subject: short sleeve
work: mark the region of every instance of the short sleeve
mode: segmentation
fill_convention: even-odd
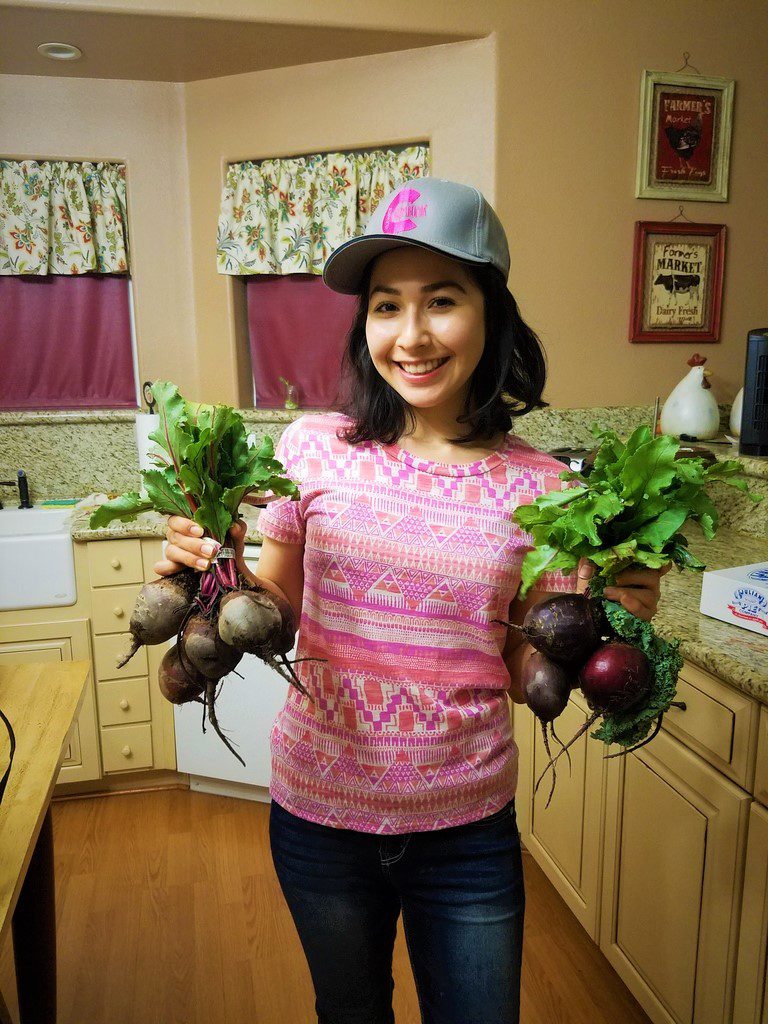
[[[265,536],[285,543],[304,543],[306,528],[304,513],[304,503],[300,500],[292,500],[290,496],[280,495],[261,510],[257,523],[257,530]],[[299,417],[284,429],[275,446],[275,459],[282,463],[285,468],[285,474],[294,481],[302,493],[302,467],[301,426]],[[268,496],[274,492],[267,491]]]
[[[563,573],[558,570],[542,573],[531,590],[544,592],[563,593],[576,593],[578,582],[578,573],[575,569],[568,573]],[[559,480],[559,473],[563,471],[568,467],[553,458],[552,465],[540,471],[538,482],[542,493],[565,489],[572,486],[579,486],[577,481]]]

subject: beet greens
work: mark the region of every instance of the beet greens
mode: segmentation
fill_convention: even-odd
[[[602,431],[595,425],[592,432],[601,440],[589,475],[564,470],[559,475],[565,486],[516,509],[512,519],[531,535],[532,544],[522,563],[519,599],[524,599],[544,571],[572,572],[585,557],[597,567],[585,595],[563,594],[543,600],[527,611],[523,626],[496,620],[521,631],[538,653],[531,655],[522,680],[523,695],[542,724],[549,762],[536,783],[536,790],[548,770],[553,771],[551,801],[558,758],[602,717],[594,738],[624,747],[615,757],[639,748],[655,737],[670,706],[685,706],[675,701],[677,676],[683,663],[678,640],[667,641],[657,635],[653,626],[603,596],[604,588],[615,584],[617,575],[629,567],[661,568],[672,563],[681,571],[707,568],[689,550],[682,528],[687,521],[698,522],[706,539],[712,539],[718,524],[717,510],[704,488],[715,479],[743,490],[755,502],[763,499],[749,492],[738,460],[725,460],[709,465],[699,458],[683,456],[678,439],[664,434],[653,436],[649,427],[638,427],[624,444],[612,430]],[[574,672],[593,714],[554,758],[549,755],[547,727],[554,736],[552,709],[562,702],[563,687],[556,670],[559,664]]]
[[[274,444],[267,434],[259,445],[251,445],[241,414],[228,406],[186,402],[173,383],[158,381],[151,385],[161,425],[149,438],[158,446],[149,455],[157,468],[142,471],[143,491],[124,494],[101,505],[90,517],[90,528],[99,529],[116,519],[127,523],[146,510],[193,519],[221,546],[209,569],[201,573],[187,569],[145,585],[141,590],[130,623],[131,644],[118,663],[123,666],[142,644],[161,643],[176,635],[176,645],[165,654],[160,673],[161,692],[173,703],[197,701],[203,705],[203,732],[206,712],[215,731],[241,763],[245,763],[222,732],[215,713],[218,681],[233,671],[245,652],[256,654],[306,697],[311,698],[286,657],[295,640],[295,617],[288,603],[238,573],[230,530],[237,520],[241,504],[266,505],[266,492],[298,501],[300,494],[296,483],[286,476],[283,464],[274,458]],[[226,622],[220,620],[220,608],[227,604]]]

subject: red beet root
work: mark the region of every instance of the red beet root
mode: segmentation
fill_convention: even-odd
[[[526,702],[541,723],[543,743],[551,766],[553,762],[549,742],[550,735],[563,747],[555,732],[553,722],[563,711],[568,703],[571,687],[569,676],[565,668],[550,659],[540,651],[535,651],[524,664],[521,679],[521,689]],[[548,806],[554,792],[556,777],[556,773],[553,766],[552,784],[546,806]]]
[[[554,661],[575,669],[612,633],[600,603],[581,594],[570,593],[558,595],[542,600],[528,610],[522,626],[501,619],[495,620],[523,633],[528,643]]]
[[[630,644],[612,641],[600,647],[589,657],[579,673],[579,684],[590,706],[602,712],[624,712],[634,707],[649,694],[651,686],[651,671],[648,659],[642,650]]]
[[[564,668],[552,661],[543,653],[536,651],[528,659],[523,668],[521,689],[526,702],[541,722],[551,722],[561,714],[568,702],[571,687],[570,680]]]

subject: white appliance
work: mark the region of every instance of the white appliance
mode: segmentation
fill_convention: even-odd
[[[285,702],[290,684],[254,655],[244,655],[236,669],[244,679],[232,672],[220,682],[220,693],[215,706],[219,727],[246,763],[244,768],[215,732],[206,717],[206,732],[202,731],[203,707],[195,702],[174,706],[177,770],[190,774],[190,789],[263,801],[269,801],[270,763],[269,736],[276,717]],[[260,550],[258,545],[245,545],[246,565],[255,572]],[[291,661],[296,656],[295,647],[286,657]]]

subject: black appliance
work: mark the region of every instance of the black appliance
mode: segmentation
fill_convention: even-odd
[[[743,407],[739,445],[739,454],[755,456],[768,456],[768,328],[758,328],[748,331],[744,384]]]

